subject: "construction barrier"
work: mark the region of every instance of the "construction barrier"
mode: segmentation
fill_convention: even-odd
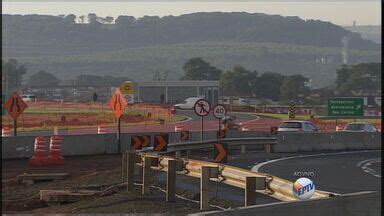
[[[100,134],[106,134],[107,132],[107,131],[104,125],[100,125],[99,124],[97,133]]]
[[[2,129],[2,137],[9,137],[10,135],[10,128],[8,126],[4,126]]]
[[[50,165],[63,165],[64,163],[64,159],[61,154],[61,152],[62,138],[59,136],[52,136],[50,139],[49,153],[48,160]]]
[[[28,164],[31,166],[44,166],[49,164],[48,162],[46,142],[44,137],[40,136],[39,136],[35,138],[34,149],[33,156],[28,160]]]

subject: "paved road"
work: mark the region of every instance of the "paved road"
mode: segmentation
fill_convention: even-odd
[[[169,132],[174,131],[175,125],[179,124],[183,125],[185,130],[195,131],[199,131],[201,127],[201,118],[196,115],[193,111],[184,111],[178,110],[177,113],[179,115],[185,116],[186,120],[176,123],[167,123],[164,125],[139,125],[122,127],[122,133],[148,132]],[[93,128],[71,129],[69,130],[60,130],[59,134],[77,135],[82,134],[97,134],[97,128],[96,126]],[[208,116],[204,117],[204,130],[218,130],[218,120],[210,113]],[[235,113],[228,114],[236,116],[236,123],[245,122],[255,120],[259,118],[255,115]],[[53,131],[34,131],[32,132],[19,132],[18,135],[23,136],[51,135],[53,134]],[[116,128],[107,128],[107,133],[116,133]]]
[[[263,153],[248,154],[245,156],[231,156],[229,162],[230,164],[257,171],[267,173],[292,181],[292,182],[301,176],[308,177],[314,181],[315,185],[318,189],[338,193],[349,193],[361,191],[381,191],[381,150],[374,150],[372,151],[366,151],[322,153],[306,153],[301,156],[298,154],[272,154],[269,156]],[[303,175],[304,171],[308,173],[306,176]]]

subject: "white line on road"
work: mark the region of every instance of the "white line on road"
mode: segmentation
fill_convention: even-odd
[[[355,165],[360,168],[365,172],[370,174],[376,177],[381,178],[381,174],[380,174],[375,170],[371,168],[367,167],[374,163],[381,163],[381,158],[370,158],[372,159],[368,159],[360,162]]]
[[[277,159],[266,161],[256,165],[251,169],[252,171],[257,172],[263,166],[267,164],[274,163],[274,162],[286,160],[300,158],[314,157],[319,156],[327,156],[345,154],[351,154],[369,152],[373,152],[382,151],[380,150],[365,150],[361,151],[354,151],[344,152],[328,153],[324,153],[308,155],[302,155],[289,157],[285,157]]]

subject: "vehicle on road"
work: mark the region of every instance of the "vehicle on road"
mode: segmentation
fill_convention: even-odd
[[[378,132],[378,131],[374,125],[369,123],[363,122],[352,122],[354,123],[349,123],[345,125],[344,129],[341,131],[346,132]]]
[[[36,96],[31,94],[25,94],[21,95],[21,97],[24,102],[34,101],[36,98]]]
[[[177,109],[193,109],[194,106],[196,102],[200,99],[201,99],[203,98],[195,97],[192,97],[188,98],[181,103],[177,104],[176,104],[173,106]]]
[[[239,124],[235,123],[236,117],[234,116],[224,116],[221,120],[221,127],[222,131],[224,129],[235,130],[239,130],[240,128]]]
[[[312,122],[306,121],[296,121],[290,120],[292,121],[285,121],[278,126],[278,132],[312,132],[319,131],[319,130]]]

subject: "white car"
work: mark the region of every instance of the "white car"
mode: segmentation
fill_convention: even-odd
[[[192,97],[188,98],[181,103],[177,104],[176,104],[173,106],[177,109],[193,109],[193,108],[195,104],[198,100],[203,99],[201,98],[195,97]]]
[[[25,94],[21,95],[21,97],[24,102],[27,102],[34,101],[36,98],[37,97],[31,94]]]
[[[307,121],[295,121],[291,120],[293,121],[285,121],[279,125],[278,130],[278,132],[315,132],[320,130],[311,122]]]
[[[373,124],[362,122],[352,122],[354,123],[349,123],[345,125],[344,129],[341,131],[346,132],[378,132],[378,131]]]

